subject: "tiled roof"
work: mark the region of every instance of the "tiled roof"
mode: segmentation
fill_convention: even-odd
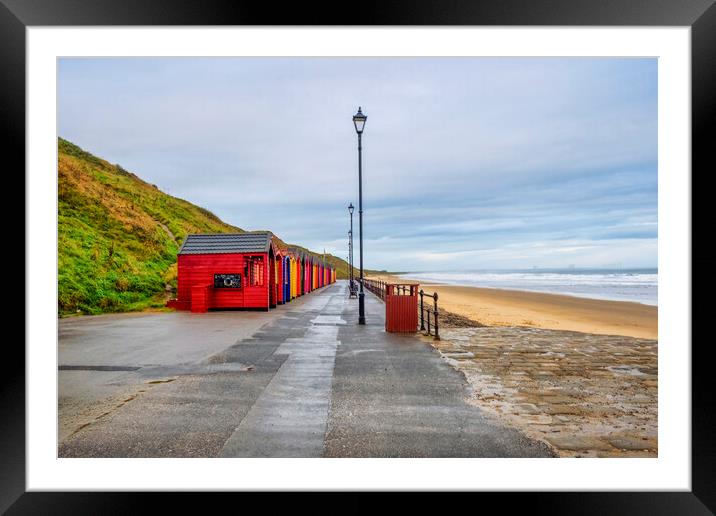
[[[272,232],[257,232],[255,233],[225,234],[192,234],[187,236],[184,242],[179,250],[178,254],[210,254],[264,252],[268,252],[271,244]]]

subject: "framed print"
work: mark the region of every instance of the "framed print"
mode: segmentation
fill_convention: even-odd
[[[692,184],[713,168],[710,134],[714,124],[716,6],[704,0],[654,5],[648,2],[405,2],[361,5],[354,19],[318,4],[277,10],[243,2],[169,2],[127,3],[3,0],[0,10],[5,146],[25,171],[25,354],[14,348],[2,381],[1,508],[11,513],[141,511],[147,499],[115,491],[470,491],[539,513],[712,514],[715,507],[713,400],[705,339],[694,339],[694,315],[707,316],[706,290],[713,284],[697,232],[711,217],[692,208],[707,191]]]

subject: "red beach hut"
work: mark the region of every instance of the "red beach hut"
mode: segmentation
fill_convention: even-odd
[[[273,240],[272,232],[256,232],[235,234],[196,234],[187,236],[178,253],[178,276],[177,299],[169,301],[166,305],[179,309],[184,309],[196,312],[205,312],[210,309],[258,309],[268,311],[270,307],[275,307],[279,299],[279,285],[284,281],[276,260],[280,260],[280,254]]]

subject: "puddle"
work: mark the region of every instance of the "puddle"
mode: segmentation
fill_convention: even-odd
[[[614,373],[630,375],[631,376],[646,376],[646,374],[636,367],[632,366],[623,365],[621,366],[610,366],[605,368]]]
[[[338,315],[319,315],[310,322],[315,325],[345,325],[346,321],[342,317]]]
[[[475,356],[472,352],[467,352],[461,351],[459,352],[449,352],[443,353],[443,356],[451,358],[459,359],[460,358],[471,358]]]
[[[212,364],[207,367],[208,372],[239,372],[252,371],[255,367],[252,365],[237,363],[228,362],[226,363]]]

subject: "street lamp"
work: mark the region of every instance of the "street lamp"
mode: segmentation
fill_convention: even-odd
[[[349,297],[352,298],[356,296],[354,281],[353,254],[353,217],[354,207],[351,202],[348,207],[348,210],[350,214],[350,220],[349,243],[349,252],[350,280]]]
[[[360,234],[359,238],[360,256],[360,281],[359,304],[359,324],[364,326],[365,322],[364,293],[364,288],[363,281],[364,277],[363,266],[363,238],[362,216],[363,212],[362,205],[362,135],[367,118],[362,112],[360,106],[358,111],[353,117],[354,126],[358,135],[358,149],[359,189],[359,230]]]

